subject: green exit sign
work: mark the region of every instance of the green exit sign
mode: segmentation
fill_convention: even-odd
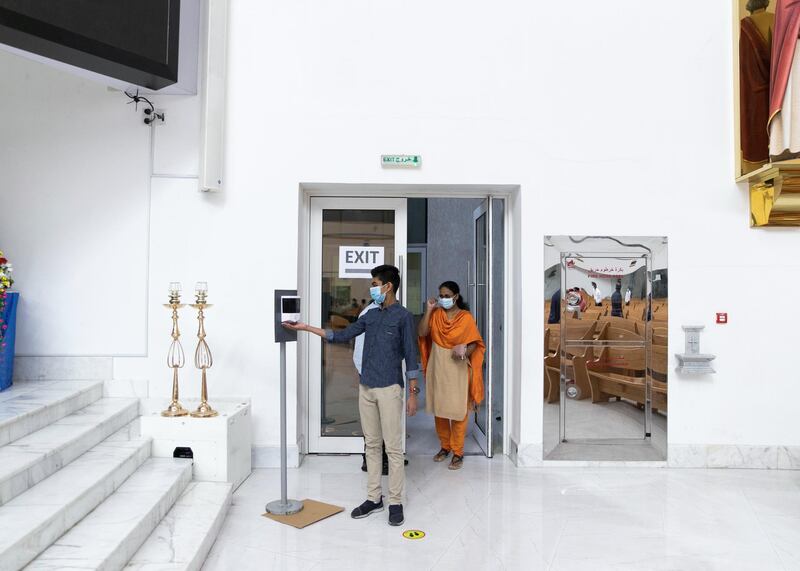
[[[422,157],[419,155],[381,155],[381,163],[383,167],[393,167],[416,168],[420,168],[422,161]]]

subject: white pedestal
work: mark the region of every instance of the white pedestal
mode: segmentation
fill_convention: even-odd
[[[161,416],[160,412],[167,406],[168,400],[142,399],[141,404],[141,434],[152,437],[152,456],[172,458],[176,447],[191,447],[194,462],[193,475],[195,481],[231,482],[237,488],[251,472],[251,457],[252,437],[250,417],[250,406],[248,402],[215,399],[210,403],[220,414],[215,418],[195,418],[188,416],[171,418]],[[182,399],[183,406],[190,411],[195,410],[200,402]]]

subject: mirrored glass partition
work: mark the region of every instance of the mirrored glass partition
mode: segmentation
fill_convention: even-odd
[[[546,236],[544,243],[544,283],[545,287],[544,326],[544,453],[547,460],[665,460],[667,427],[667,329],[668,306],[667,237],[580,236]]]

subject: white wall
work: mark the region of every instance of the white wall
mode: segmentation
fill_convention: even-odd
[[[22,346],[28,354],[49,354],[56,343],[67,353],[140,352],[142,289],[150,289],[148,358],[115,359],[116,377],[150,377],[152,392],[167,395],[168,377],[164,362],[169,324],[161,303],[167,281],[207,279],[215,308],[209,311],[208,338],[216,363],[210,374],[211,393],[253,396],[255,445],[278,444],[277,349],[268,328],[272,289],[296,286],[298,182],[335,182],[520,184],[518,244],[511,249],[522,269],[521,377],[510,392],[524,403],[523,417],[514,420],[514,438],[529,457],[541,446],[542,236],[566,234],[663,235],[669,236],[671,349],[684,346],[680,324],[707,324],[702,350],[718,354],[716,376],[670,379],[670,444],[800,444],[794,409],[800,390],[789,356],[795,351],[795,315],[766,307],[761,284],[794,284],[800,275],[796,257],[796,230],[749,230],[746,192],[733,183],[731,8],[726,0],[693,3],[691,16],[653,3],[621,1],[614,6],[583,0],[547,7],[521,0],[500,3],[410,0],[400,5],[353,0],[274,3],[240,0],[231,3],[227,191],[219,196],[199,195],[192,179],[154,179],[150,216],[150,282],[144,283],[141,203],[128,204],[146,188],[147,134],[116,95],[26,63],[33,84],[5,81],[5,71],[19,65],[3,55],[3,110],[13,101],[16,113],[32,119],[15,124],[30,149],[24,162],[3,152],[3,172],[14,171],[14,184],[3,183],[3,245],[18,267],[19,286],[47,320],[30,323]],[[168,120],[156,136],[156,171],[196,175],[195,102],[164,97]],[[93,207],[68,250],[85,275],[56,264],[62,243],[42,230],[59,220],[52,209],[79,210],[72,199],[87,191]],[[386,152],[422,153],[425,165],[418,171],[381,171],[377,157]],[[57,291],[68,291],[74,310],[89,316],[91,326],[66,334],[75,316],[46,303]],[[93,279],[105,279],[116,298],[98,303],[98,289],[76,286]],[[65,138],[55,139],[50,134],[76,123],[75,116],[87,118]],[[196,391],[197,374],[187,368],[183,390]],[[729,311],[729,325],[712,326],[714,311]],[[63,157],[82,158],[81,169],[65,170]],[[63,101],[54,96],[62,89],[87,95]],[[88,161],[79,149],[96,148],[97,160]],[[6,226],[6,208],[22,220]],[[47,277],[54,271],[69,280],[66,285]],[[187,311],[183,331],[194,333]],[[566,208],[565,196],[582,207]]]
[[[16,287],[24,293],[19,308],[17,352],[22,355],[95,355],[142,354],[146,351],[145,320],[147,271],[149,138],[147,129],[138,127],[139,116],[126,107],[123,94],[110,94],[104,87],[90,84],[20,57],[0,51],[0,108],[4,109],[0,125],[0,249],[6,251],[15,268]]]

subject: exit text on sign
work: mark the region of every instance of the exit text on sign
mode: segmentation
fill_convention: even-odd
[[[339,278],[371,278],[371,269],[379,265],[384,264],[384,247],[354,246],[340,246],[339,251]]]

